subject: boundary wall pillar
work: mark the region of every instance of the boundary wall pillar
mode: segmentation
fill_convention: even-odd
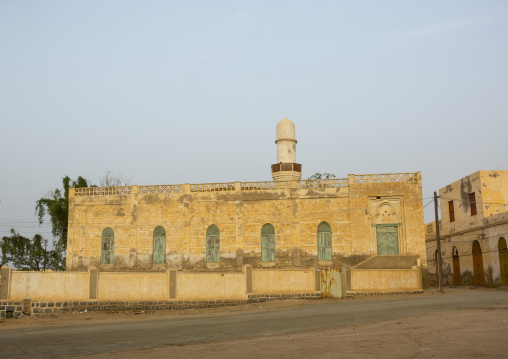
[[[9,266],[3,265],[5,266],[1,266],[0,273],[0,299],[9,299],[10,291],[10,282],[11,270]]]
[[[98,269],[94,267],[91,267],[88,272],[89,272],[89,299],[98,299],[98,290],[99,280]]]

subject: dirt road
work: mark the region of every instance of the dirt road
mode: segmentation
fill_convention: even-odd
[[[0,358],[50,357],[145,358],[222,358],[226,357],[257,358],[267,355],[271,358],[312,357],[335,358],[342,355],[360,357],[479,357],[506,357],[508,353],[508,291],[476,289],[457,291],[451,294],[417,296],[329,302],[263,311],[236,311],[229,313],[159,316],[132,320],[87,322],[78,320],[61,325],[11,326],[0,331]]]

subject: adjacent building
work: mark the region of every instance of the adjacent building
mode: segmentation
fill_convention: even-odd
[[[443,265],[443,272],[441,276],[437,268],[436,222],[426,224],[426,241],[428,265],[431,282],[436,283],[442,278],[444,285],[470,285],[495,287],[508,284],[508,251],[507,247],[508,233],[508,171],[478,171],[455,182],[439,190],[439,194],[441,213],[440,230]]]

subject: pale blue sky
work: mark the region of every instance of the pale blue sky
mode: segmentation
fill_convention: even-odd
[[[297,161],[303,164],[303,178],[317,172],[333,172],[339,177],[355,174],[422,171],[424,198],[432,196],[433,191],[479,169],[508,169],[507,143],[508,125],[508,1],[297,1],[241,1],[0,1],[0,236],[7,235],[12,223],[21,234],[48,233],[48,228],[35,228],[34,201],[61,184],[62,176],[84,176],[95,181],[109,169],[133,177],[133,185],[271,180],[270,165],[276,161],[275,126],[285,115],[296,124]],[[433,211],[426,211],[426,222],[432,220]]]

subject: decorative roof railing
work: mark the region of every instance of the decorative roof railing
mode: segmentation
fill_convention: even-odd
[[[372,183],[403,182],[418,182],[419,178],[418,173],[396,173],[394,174],[383,174],[351,175],[347,178],[338,178],[307,180],[293,181],[263,181],[241,182],[217,183],[191,184],[160,185],[138,186],[77,188],[73,189],[74,196],[94,196],[117,195],[124,195],[134,193],[148,194],[167,193],[181,193],[212,192],[235,191],[255,191],[299,189],[338,188],[347,187],[351,184]]]
[[[290,189],[291,187],[291,181],[256,181],[252,182],[241,182],[241,189],[242,191],[261,190],[271,190],[286,189]]]
[[[79,188],[75,188],[74,191],[75,196],[92,196],[109,195],[132,194],[132,186],[124,186],[122,187],[99,187]]]
[[[209,183],[207,184],[190,184],[190,191],[193,192],[205,192],[226,191],[234,191],[235,189],[235,183]]]
[[[395,182],[418,182],[418,173],[390,173],[388,174],[376,174],[358,175],[354,175],[354,183],[372,183]]]
[[[183,192],[183,185],[179,184],[175,185],[157,185],[143,186],[139,186],[139,193],[179,193]]]
[[[298,181],[298,188],[315,188],[313,189],[322,188],[334,188],[347,187],[349,186],[349,182],[348,178],[333,178],[331,179],[324,179],[308,180]]]

